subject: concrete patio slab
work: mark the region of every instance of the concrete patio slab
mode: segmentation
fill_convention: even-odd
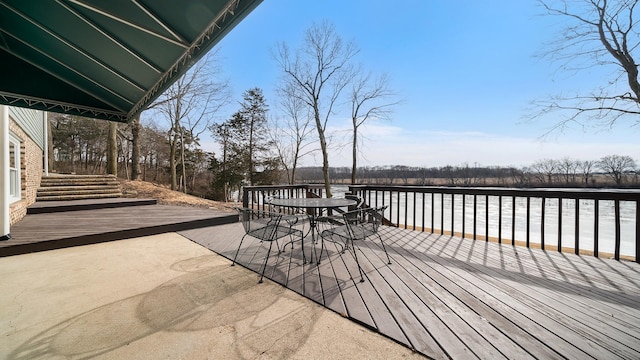
[[[137,359],[231,359],[258,358],[333,359],[362,359],[423,358],[411,350],[352,322],[273,282],[257,283],[258,275],[239,266],[231,267],[229,261],[175,233],[163,234],[120,241],[0,258],[0,330],[0,359],[108,358]]]

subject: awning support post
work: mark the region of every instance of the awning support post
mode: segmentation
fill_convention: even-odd
[[[0,119],[1,123],[0,128],[0,189],[2,192],[2,198],[0,224],[1,229],[0,236],[0,241],[11,239],[10,233],[9,196],[10,195],[9,162],[9,111],[8,107],[4,105],[0,105]]]

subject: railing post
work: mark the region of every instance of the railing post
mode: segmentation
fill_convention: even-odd
[[[640,201],[636,200],[635,202],[636,206],[636,218],[635,245],[635,261],[640,264]]]
[[[242,203],[244,208],[248,208],[248,198],[249,200],[248,194],[248,190],[244,186],[242,190],[243,192]]]

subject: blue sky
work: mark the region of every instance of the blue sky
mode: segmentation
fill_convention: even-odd
[[[595,70],[577,75],[558,72],[558,65],[535,56],[544,50],[545,43],[555,38],[562,25],[559,18],[544,17],[535,0],[462,0],[456,1],[434,0],[327,0],[319,1],[285,0],[265,0],[219,43],[222,66],[233,87],[234,102],[221,117],[226,118],[237,109],[243,91],[253,87],[262,87],[273,117],[278,115],[274,90],[279,76],[279,68],[270,54],[278,42],[285,42],[293,49],[301,47],[303,33],[315,22],[330,21],[345,40],[353,39],[361,49],[357,61],[375,73],[389,73],[391,86],[401,97],[402,103],[396,107],[390,121],[369,122],[365,129],[364,156],[359,159],[359,166],[387,165],[436,166],[469,164],[525,166],[544,158],[594,160],[609,154],[628,155],[640,161],[640,148],[636,145],[640,129],[623,122],[611,130],[574,128],[540,139],[556,121],[552,117],[527,122],[531,101],[551,95],[590,89],[607,78]],[[350,166],[350,152],[333,149],[329,156],[330,166]],[[337,132],[348,128],[348,118],[337,116],[330,125]],[[321,157],[303,159],[303,165],[320,165]],[[211,140],[204,138],[205,148],[216,149]]]

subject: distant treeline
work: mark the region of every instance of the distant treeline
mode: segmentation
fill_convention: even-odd
[[[605,157],[596,161],[583,161],[567,159],[556,160],[552,159],[544,159],[524,168],[492,166],[471,166],[466,164],[459,166],[427,167],[417,167],[400,165],[363,167],[357,169],[358,184],[384,184],[450,186],[498,186],[531,187],[541,186],[550,187],[593,187],[616,186],[639,186],[638,172],[635,168],[635,163],[630,157],[614,155]],[[323,182],[322,167],[304,167],[297,170],[296,178],[297,182],[306,183],[316,183]],[[350,183],[351,175],[351,168],[345,167],[331,167],[330,176],[332,182],[338,184],[345,184]]]

